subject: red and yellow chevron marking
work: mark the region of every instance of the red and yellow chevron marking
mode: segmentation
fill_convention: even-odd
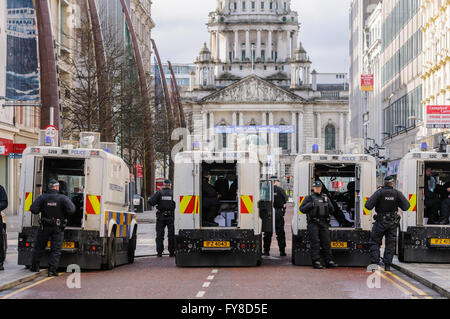
[[[299,214],[303,214],[300,210],[300,206],[301,206],[305,198],[306,197],[302,196],[299,198],[299,204],[298,208],[299,210]]]
[[[195,196],[189,195],[187,196],[180,196],[180,213],[183,214],[199,214],[199,196]]]
[[[100,213],[100,210],[101,196],[91,195],[87,195],[86,208],[86,214],[97,215],[101,214]]]
[[[417,210],[417,198],[416,194],[409,194],[409,199],[410,207],[408,211],[411,211],[416,212]]]
[[[363,206],[363,211],[364,213],[362,214],[366,215],[370,215],[370,213],[371,215],[370,210],[366,209],[365,206],[366,202],[368,201],[369,197],[364,197]]]
[[[240,206],[240,210],[241,214],[252,214],[253,212],[253,196],[249,195],[241,195]]]
[[[27,192],[25,195],[24,211],[26,212],[30,211],[30,208],[32,204],[33,198],[33,193],[31,192]]]

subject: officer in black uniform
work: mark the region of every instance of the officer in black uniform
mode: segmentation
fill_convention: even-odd
[[[162,190],[156,192],[148,201],[148,205],[153,206],[157,206],[157,210],[158,210],[156,214],[157,218],[156,225],[156,234],[157,256],[161,257],[164,250],[164,242],[165,228],[168,227],[168,248],[170,257],[175,257],[175,242],[174,219],[174,213],[176,205],[173,199],[173,191],[171,188],[171,181],[166,179],[163,183],[164,186]]]
[[[318,269],[323,269],[320,259],[320,249],[322,246],[322,250],[325,260],[325,266],[328,268],[336,268],[338,265],[333,260],[331,249],[331,243],[329,227],[330,227],[330,214],[334,213],[334,208],[328,196],[322,192],[322,183],[319,181],[315,181],[312,186],[313,190],[312,194],[307,196],[300,207],[300,211],[307,214],[307,223],[308,235],[311,245],[311,257],[313,268]]]
[[[4,256],[3,245],[4,245],[3,240],[3,220],[0,214],[0,271],[4,270],[3,263],[6,256]],[[7,195],[3,187],[0,184],[0,213],[8,207],[8,202]]]
[[[380,260],[380,248],[383,236],[385,236],[385,248],[383,262],[385,267],[385,271],[390,271],[390,266],[392,262],[395,251],[397,236],[397,226],[400,221],[400,217],[397,212],[399,207],[404,211],[408,210],[411,205],[401,192],[393,188],[394,184],[394,180],[392,176],[385,177],[385,186],[375,192],[365,204],[365,208],[369,210],[375,209],[377,213],[374,217],[376,221],[373,226],[369,242],[371,253],[371,264],[379,264]]]
[[[32,259],[32,265],[30,269],[33,272],[39,272],[40,259],[49,239],[51,242],[51,254],[48,262],[49,266],[48,276],[58,276],[57,271],[59,263],[64,236],[64,230],[69,216],[75,213],[76,207],[68,197],[59,193],[59,182],[56,180],[50,180],[48,187],[48,192],[38,197],[31,205],[30,210],[33,214],[37,214],[41,213],[40,226],[34,245],[34,249]]]
[[[275,210],[275,230],[277,237],[278,244],[280,252],[280,256],[286,256],[285,250],[286,244],[285,233],[284,229],[285,223],[284,219],[285,213],[285,205],[288,200],[288,198],[284,189],[278,186],[279,185],[279,181],[277,177],[274,176],[269,179],[272,179],[274,183],[274,199],[273,206]],[[269,256],[269,253],[272,240],[273,232],[264,232],[264,256]]]

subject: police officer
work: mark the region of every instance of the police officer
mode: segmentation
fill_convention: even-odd
[[[284,227],[285,223],[284,219],[285,211],[285,205],[288,200],[286,193],[283,188],[279,187],[279,181],[277,177],[274,176],[269,179],[272,179],[274,183],[274,200],[273,204],[275,211],[275,230],[277,237],[278,244],[280,252],[280,256],[286,256],[285,250],[286,244],[285,234]],[[273,232],[264,232],[264,256],[269,256],[269,253],[272,240]]]
[[[315,181],[312,186],[313,190],[312,194],[307,196],[300,207],[300,211],[307,214],[307,225],[308,235],[311,245],[311,259],[313,268],[318,269],[323,269],[320,259],[320,247],[322,247],[326,268],[336,268],[338,265],[333,260],[331,249],[331,243],[329,227],[330,227],[330,214],[334,213],[334,208],[328,196],[322,192],[322,183],[319,181]]]
[[[161,257],[164,250],[164,238],[165,228],[168,227],[168,248],[170,257],[175,257],[175,243],[174,220],[174,212],[176,205],[173,199],[173,191],[171,188],[171,181],[167,179],[163,183],[163,189],[155,193],[148,201],[148,205],[153,206],[157,206],[157,210],[156,217],[157,215],[156,228],[156,234],[157,256]]]
[[[365,208],[369,210],[375,209],[378,214],[373,217],[376,221],[373,226],[370,238],[371,264],[379,264],[380,260],[380,248],[383,236],[385,237],[385,248],[383,262],[385,267],[385,271],[390,271],[390,266],[392,262],[395,251],[397,236],[397,226],[400,220],[400,216],[397,213],[399,207],[404,211],[408,211],[410,204],[401,192],[393,188],[394,184],[394,180],[392,176],[385,177],[385,183],[384,187],[376,191],[365,204]]]
[[[76,207],[68,197],[59,193],[59,182],[56,180],[51,180],[48,185],[48,192],[38,197],[31,205],[30,210],[33,214],[37,214],[41,213],[40,226],[34,245],[34,249],[32,259],[32,265],[30,269],[33,272],[39,272],[40,259],[49,239],[51,242],[51,250],[50,257],[48,262],[49,266],[48,276],[58,276],[57,271],[59,263],[64,236],[64,230],[69,216],[75,213]]]
[[[4,257],[3,244],[4,246],[3,239],[3,220],[0,214],[0,271],[4,270],[3,263],[6,257],[5,255]],[[0,213],[8,207],[8,202],[7,195],[3,187],[0,184]]]

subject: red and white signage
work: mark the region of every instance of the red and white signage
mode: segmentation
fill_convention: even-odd
[[[135,164],[134,166],[136,170],[136,178],[143,178],[143,165],[141,164]]]
[[[450,128],[450,105],[428,105],[427,108],[426,116],[426,120],[427,128]]]
[[[334,189],[343,188],[344,186],[344,182],[334,181],[332,182],[332,186]]]
[[[361,91],[374,91],[374,75],[361,75]]]

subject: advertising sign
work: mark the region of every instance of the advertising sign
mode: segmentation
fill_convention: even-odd
[[[234,133],[239,134],[272,133],[295,133],[297,128],[293,125],[260,125],[262,126],[254,125],[249,125],[247,126],[215,126],[215,133],[223,133],[232,134]]]
[[[35,101],[39,100],[39,84],[38,63],[37,50],[36,27],[34,7],[32,0],[7,0],[7,21],[6,25],[7,43],[6,90],[6,99],[16,101]]]
[[[428,105],[427,108],[426,116],[426,120],[427,128],[450,128],[450,105]]]
[[[361,91],[374,91],[374,75],[361,75]]]

